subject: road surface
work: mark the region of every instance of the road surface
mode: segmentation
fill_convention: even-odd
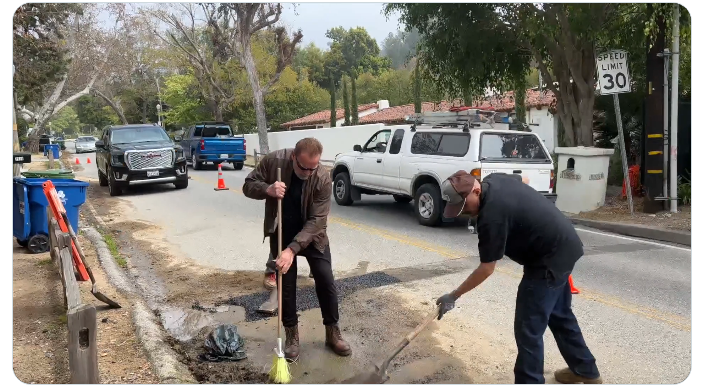
[[[586,254],[577,264],[573,274],[575,284],[582,292],[573,298],[573,305],[587,342],[596,358],[606,383],[677,383],[686,379],[690,371],[691,353],[691,250],[687,248],[610,234],[578,226],[578,232],[585,246]],[[362,201],[350,207],[342,207],[333,202],[328,226],[335,274],[340,277],[350,273],[381,271],[409,271],[413,274],[408,281],[378,288],[385,291],[402,294],[410,304],[414,300],[431,301],[456,287],[478,265],[477,236],[469,233],[465,222],[434,228],[420,226],[415,219],[411,204],[396,204],[390,196],[364,196]],[[263,201],[254,201],[243,196],[241,188],[250,168],[235,172],[228,164],[223,172],[228,191],[214,191],[217,181],[217,170],[213,167],[200,171],[188,170],[192,178],[188,189],[175,191],[172,185],[144,187],[129,192],[121,198],[131,204],[137,218],[160,225],[167,241],[175,245],[192,260],[204,266],[233,270],[263,270],[268,253],[267,244],[262,242]],[[513,336],[513,314],[517,287],[521,276],[521,267],[505,257],[498,265],[496,273],[478,288],[458,301],[457,308],[441,321],[442,327],[452,328],[443,341],[458,355],[468,354],[471,350],[459,347],[465,339],[485,341],[496,365],[481,365],[480,368],[498,368],[508,380],[516,353]],[[551,333],[545,335],[547,373],[564,366]],[[85,170],[76,173],[81,178],[97,179],[93,154],[80,154],[79,158]],[[300,260],[300,274],[309,272],[306,261]],[[89,156],[93,164],[84,164]]]

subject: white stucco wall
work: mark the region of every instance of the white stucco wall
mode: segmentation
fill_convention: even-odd
[[[363,145],[372,135],[383,128],[384,124],[370,124],[364,125],[343,127],[314,129],[293,131],[271,132],[268,135],[270,151],[286,148],[293,148],[300,139],[308,137],[315,137],[321,142],[324,148],[322,156],[322,161],[333,161],[338,153],[347,152],[351,152],[355,144]],[[247,155],[254,155],[254,149],[260,150],[258,138],[258,134],[246,134],[245,137],[247,144]]]
[[[540,109],[532,108],[527,111],[527,123],[533,132],[538,134],[544,141],[549,152],[552,153],[557,145],[557,118],[550,113],[549,113],[547,108],[544,107]]]

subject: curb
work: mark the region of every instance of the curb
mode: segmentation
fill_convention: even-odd
[[[98,258],[110,282],[114,286],[122,293],[129,296],[133,303],[132,320],[135,326],[137,338],[141,342],[154,371],[162,384],[194,384],[198,383],[187,367],[178,360],[175,353],[165,341],[163,333],[158,324],[158,319],[139,297],[135,290],[122,271],[118,267],[107,246],[102,236],[94,227],[84,227],[83,232],[96,249]]]
[[[633,224],[626,224],[610,222],[590,220],[576,217],[569,217],[572,223],[618,234],[678,244],[691,247],[691,233],[689,232],[665,229],[651,227]]]

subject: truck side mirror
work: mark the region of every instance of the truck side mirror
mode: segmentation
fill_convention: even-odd
[[[362,147],[359,145],[354,145],[353,147],[353,151],[362,152]]]
[[[97,140],[95,143],[95,147],[98,148],[104,148],[104,142],[101,140]]]

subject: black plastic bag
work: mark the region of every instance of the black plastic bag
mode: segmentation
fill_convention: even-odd
[[[210,333],[205,340],[204,346],[207,353],[200,355],[203,360],[216,362],[225,361],[238,361],[247,358],[246,352],[244,350],[244,339],[238,334],[236,325],[227,324],[219,326]]]

